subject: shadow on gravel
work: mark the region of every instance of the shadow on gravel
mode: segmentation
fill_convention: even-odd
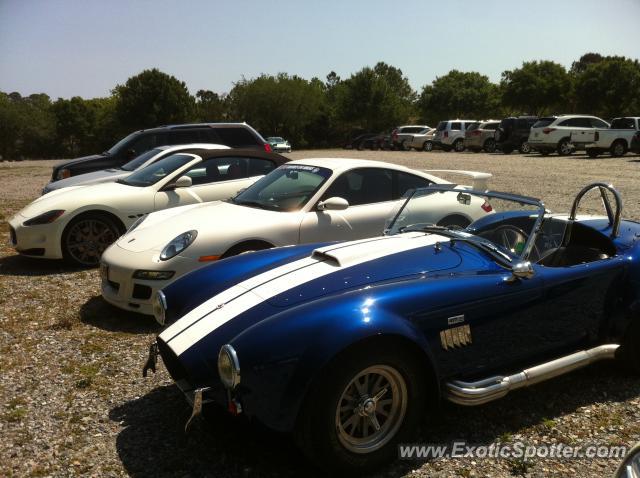
[[[154,332],[159,332],[160,327],[153,317],[123,310],[115,307],[103,300],[101,296],[94,296],[86,302],[80,307],[80,320],[84,323],[111,332],[121,332],[138,334],[146,334]]]
[[[60,260],[38,259],[21,256],[17,254],[0,258],[0,275],[11,276],[43,276],[88,270],[84,268],[71,266]]]
[[[183,427],[191,411],[176,386],[167,386],[155,389],[143,397],[128,402],[110,411],[110,420],[119,421],[125,427],[116,440],[117,452],[127,472],[134,476],[241,476],[245,477],[298,476],[323,476],[298,452],[289,436],[275,433],[240,418],[233,418],[221,409],[207,409],[207,420],[199,420],[186,435]],[[614,364],[597,364],[592,367],[531,388],[515,392],[500,400],[480,407],[464,407],[446,403],[435,419],[423,426],[422,431],[412,443],[425,443],[450,444],[455,441],[464,440],[469,444],[489,444],[496,441],[509,442],[516,433],[525,441],[531,436],[555,435],[560,442],[569,443],[570,439],[549,429],[549,423],[567,414],[579,415],[581,407],[600,402],[619,402],[640,395],[640,380],[618,370]],[[376,476],[387,477],[402,476],[423,465],[424,461],[397,461],[386,468],[380,469]],[[590,417],[577,418],[583,422],[573,430],[571,423],[562,422],[559,426],[572,433],[584,433],[584,426],[595,427]]]
[[[189,407],[182,394],[174,385],[155,389],[143,397],[128,402],[111,410],[109,416],[111,420],[122,422],[124,429],[116,439],[117,451],[124,467],[130,475],[142,477],[171,476],[238,476],[242,477],[319,476],[300,455],[288,435],[277,434],[241,418],[234,418],[221,409],[210,407],[206,409],[206,420],[199,419],[186,434],[184,426],[190,414]]]

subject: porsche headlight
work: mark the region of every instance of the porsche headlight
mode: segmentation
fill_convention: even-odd
[[[46,212],[24,222],[24,226],[29,226],[47,224],[54,222],[57,219],[66,211],[63,210],[53,210]]]
[[[127,234],[131,233],[131,232],[139,226],[147,217],[147,215],[144,215],[136,220],[129,228],[126,233]]]
[[[166,245],[161,252],[160,257],[161,260],[167,260],[175,256],[186,249],[190,245],[193,243],[197,236],[197,230],[192,230],[181,234],[175,238]]]
[[[232,346],[228,344],[221,347],[218,358],[218,372],[223,385],[228,389],[234,389],[240,382],[240,367],[238,358],[236,352]]]

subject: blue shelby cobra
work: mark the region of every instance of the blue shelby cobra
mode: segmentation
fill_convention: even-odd
[[[637,313],[640,295],[640,224],[621,219],[622,202],[617,191],[608,184],[598,183],[585,187],[576,197],[569,215],[549,214],[540,200],[505,193],[473,191],[448,185],[410,191],[383,236],[352,242],[284,247],[230,258],[179,279],[157,295],[156,319],[169,325],[152,345],[148,365],[155,370],[155,357],[159,353],[172,377],[191,401],[196,416],[205,402],[216,402],[280,431],[291,431],[304,452],[325,468],[363,471],[395,456],[397,442],[410,439],[423,413],[441,398],[463,405],[482,404],[501,397],[512,390],[537,383],[603,359],[616,359],[636,370],[640,369],[640,318]],[[456,194],[460,204],[470,204],[471,195],[479,195],[493,212],[462,230],[420,222],[423,206],[437,194]],[[607,216],[577,216],[577,210],[583,196],[592,189],[600,195]]]

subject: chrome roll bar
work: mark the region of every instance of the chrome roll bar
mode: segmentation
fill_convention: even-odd
[[[578,207],[580,202],[584,195],[593,189],[599,189],[606,212],[608,217],[609,223],[612,227],[611,238],[617,237],[619,229],[622,211],[622,198],[618,191],[610,184],[596,182],[586,186],[577,194],[572,206],[569,218],[570,221],[575,221]],[[612,210],[610,202],[606,192],[607,190],[613,194],[616,204],[615,214]]]

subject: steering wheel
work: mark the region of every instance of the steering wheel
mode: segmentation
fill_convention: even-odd
[[[492,235],[495,239],[497,245],[501,246],[515,254],[520,255],[529,237],[529,235],[521,229],[515,226],[507,224],[503,224],[494,229]],[[536,257],[539,255],[536,244],[534,245],[529,256]]]

